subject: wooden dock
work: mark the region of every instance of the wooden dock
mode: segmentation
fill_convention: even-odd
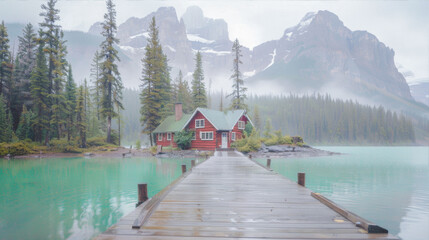
[[[399,239],[387,233],[368,233],[368,229],[377,231],[377,226],[337,206],[328,200],[260,165],[239,153],[235,152],[216,152],[214,156],[189,171],[161,192],[141,205],[106,231],[95,238],[99,240],[116,239],[132,240],[143,239],[155,240],[162,239],[211,239],[215,240],[230,239],[377,239]]]

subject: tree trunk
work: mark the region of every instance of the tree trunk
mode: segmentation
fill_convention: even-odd
[[[153,132],[149,133],[150,143],[151,148],[153,145],[153,141],[152,136],[153,134],[151,133]]]
[[[117,145],[121,146],[121,121],[119,115],[118,118],[118,128],[119,126],[118,133],[119,136],[118,137],[118,142],[119,144]],[[119,113],[119,108],[118,110],[118,115]]]
[[[111,116],[108,116],[107,121],[107,143],[111,143]]]

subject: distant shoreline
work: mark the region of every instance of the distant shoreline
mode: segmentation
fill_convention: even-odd
[[[160,154],[154,155],[147,149],[138,150],[134,149],[130,150],[129,148],[119,147],[115,150],[81,153],[62,153],[48,152],[40,154],[30,154],[12,157],[15,159],[38,159],[61,158],[74,158],[78,157],[99,158],[118,158],[141,157],[172,158],[192,158],[205,157],[206,155],[211,156],[213,152],[209,151],[181,150],[167,151]],[[341,153],[332,152],[307,146],[308,147],[295,147],[294,151],[290,148],[285,151],[271,152],[267,149],[263,149],[258,152],[247,153],[254,158],[293,158],[314,157],[327,156],[340,155]],[[278,146],[271,146],[267,148],[276,147],[282,147],[282,145]],[[285,145],[284,148],[290,147]]]

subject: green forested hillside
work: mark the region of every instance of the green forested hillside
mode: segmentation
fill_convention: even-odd
[[[382,107],[372,107],[362,105],[356,102],[334,99],[329,96],[316,95],[308,96],[298,96],[290,95],[277,97],[269,96],[255,96],[249,98],[249,105],[252,107],[258,106],[260,116],[265,119],[270,118],[275,129],[281,129],[283,133],[302,136],[306,142],[320,144],[409,144],[415,142],[415,135],[412,121],[401,114],[387,110]]]

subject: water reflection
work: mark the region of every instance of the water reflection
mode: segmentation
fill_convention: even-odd
[[[190,165],[190,159],[144,159],[140,158],[114,159],[97,159],[70,158],[66,159],[39,159],[6,161],[0,159],[0,239],[89,239],[117,221],[121,217],[134,209],[137,196],[137,183],[147,182],[149,197],[155,194],[177,178],[181,174],[180,165],[185,164]]]

